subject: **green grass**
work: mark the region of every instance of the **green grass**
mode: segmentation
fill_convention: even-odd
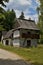
[[[25,60],[29,62],[29,60],[32,64],[33,62],[33,65],[43,65],[43,45],[38,45],[38,47],[36,48],[32,47],[34,48],[18,48],[9,46],[5,46],[1,44],[0,43],[0,48],[10,51],[19,55],[25,59]]]

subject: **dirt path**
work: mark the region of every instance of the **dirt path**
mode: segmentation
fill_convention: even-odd
[[[19,56],[8,51],[1,49],[0,50],[0,59],[7,59],[16,60],[21,59]]]
[[[0,65],[30,65],[32,64],[27,64],[24,60],[20,59],[22,58],[17,55],[5,50],[1,49],[0,50]]]

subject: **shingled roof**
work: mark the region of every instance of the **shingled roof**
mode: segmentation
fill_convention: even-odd
[[[19,24],[18,28],[28,29],[35,30],[39,30],[36,25],[35,22],[36,21],[30,20],[25,20],[27,19],[22,20],[20,19],[16,19],[16,23],[19,23],[16,25],[15,23],[15,27],[16,26]]]
[[[4,39],[7,39],[11,37],[12,33],[16,30],[18,29],[12,29],[11,31],[10,29],[4,37]]]
[[[10,38],[14,30],[13,28],[11,31],[10,29],[4,37],[4,39],[6,39]]]
[[[18,29],[25,29],[34,30],[38,31],[36,30],[40,31],[39,30],[36,25],[35,22],[36,21],[30,20],[25,20],[27,19],[22,20],[20,19],[16,19],[15,25],[14,29],[13,29],[9,31],[8,32],[4,37],[4,40],[6,37],[6,39],[10,37],[12,35],[13,31],[17,30]]]

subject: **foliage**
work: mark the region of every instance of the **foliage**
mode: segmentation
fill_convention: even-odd
[[[3,30],[3,25],[2,27],[3,22],[5,19],[5,15],[4,14],[5,10],[4,9],[0,7],[0,31]]]
[[[0,24],[2,24],[5,18],[4,14],[0,13]]]
[[[0,32],[2,28],[3,30],[3,28],[7,30],[7,31],[12,29],[14,27],[15,17],[16,19],[16,14],[14,10],[13,9],[10,11],[11,10],[5,11],[1,8],[2,11],[0,13]],[[1,28],[1,26],[2,26],[2,27]]]
[[[40,30],[40,35],[41,33],[40,38],[40,42],[43,43],[43,0],[38,0],[40,1],[40,5],[37,9],[38,14],[39,16],[39,20],[38,24],[37,24]],[[41,13],[41,14],[40,15],[40,13]]]
[[[9,2],[9,0],[0,0],[0,3],[1,5],[6,7],[7,6],[3,3],[5,2]]]
[[[12,11],[8,10],[9,11],[5,11],[1,6],[0,9],[0,32],[2,28],[2,31],[4,29],[8,30],[12,29],[14,24],[14,20],[16,17],[16,15],[14,11],[13,12],[13,8]],[[6,6],[4,2],[9,2],[9,0],[0,0],[0,3],[1,5],[6,7]]]
[[[2,13],[2,15],[5,11],[1,6],[0,8],[0,13]]]
[[[13,28],[14,24],[15,21],[14,21],[16,17],[16,15],[13,9],[11,11],[9,10],[6,12],[5,12],[4,16],[5,14],[5,19],[3,23],[3,27],[7,30],[11,30]]]
[[[5,30],[3,27],[3,25],[0,25],[0,31]]]
[[[21,14],[19,18],[20,19],[24,19],[25,17],[24,18],[24,13],[22,11]]]
[[[3,25],[4,18],[5,20],[5,14],[4,16],[5,11],[1,6],[0,8],[0,31],[2,31],[4,29],[2,23]],[[0,5],[7,7],[6,6],[4,2],[9,2],[9,0],[0,0]]]

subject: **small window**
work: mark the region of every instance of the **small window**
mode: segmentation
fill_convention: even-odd
[[[7,39],[6,41],[6,45],[9,45],[9,41]]]
[[[27,33],[30,34],[30,32]]]
[[[31,40],[27,40],[27,47],[30,47],[31,45]]]

